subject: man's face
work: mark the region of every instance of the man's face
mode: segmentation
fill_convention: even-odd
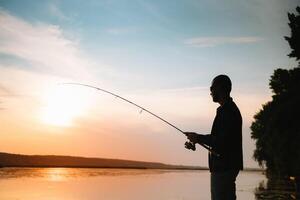
[[[219,102],[221,93],[221,89],[220,91],[221,88],[219,84],[217,82],[213,81],[211,86],[210,89],[211,93],[210,93],[213,99],[213,102]]]

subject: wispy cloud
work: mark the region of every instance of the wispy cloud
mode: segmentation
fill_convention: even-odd
[[[9,87],[0,83],[0,98],[9,98],[14,97],[12,98],[17,97],[23,97],[26,96],[20,93],[16,93],[12,88],[13,87]],[[0,73],[4,72],[2,71],[4,70],[0,70]],[[1,64],[0,67],[1,69]],[[0,102],[1,104],[1,100]]]
[[[3,62],[0,58],[0,72],[1,76],[0,85],[0,99],[3,103],[0,107],[8,111],[10,114],[19,116],[23,112],[32,112],[37,111],[44,102],[43,97],[48,90],[59,82],[73,80],[81,82],[97,82],[97,77],[93,73],[101,73],[102,77],[101,81],[106,83],[107,73],[107,67],[97,63],[83,52],[80,47],[78,42],[66,37],[62,29],[58,26],[41,23],[31,23],[25,20],[15,16],[3,10],[0,10],[0,54],[8,55],[11,61]],[[20,112],[20,107],[25,110]],[[16,58],[19,62],[14,62]]]
[[[0,96],[12,94],[13,93],[9,90],[11,89],[9,89],[4,86],[0,84]]]
[[[47,73],[54,74],[61,76],[76,77],[85,78],[90,77],[90,73],[88,71],[93,63],[91,60],[87,59],[79,49],[77,42],[69,39],[64,36],[63,32],[59,26],[44,24],[41,23],[33,24],[12,15],[0,9],[0,53],[17,57],[25,60],[31,63],[33,67],[42,71],[46,71]]]
[[[5,86],[1,84],[0,85],[0,110],[5,110],[5,108],[3,106],[3,99],[5,99],[7,97],[14,97],[16,96],[10,89]]]
[[[244,44],[255,43],[263,40],[263,38],[257,37],[197,37],[193,38],[190,38],[185,40],[184,43],[187,45],[197,47],[213,47],[221,45],[230,44]]]

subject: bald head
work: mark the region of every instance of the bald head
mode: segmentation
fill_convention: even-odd
[[[226,99],[230,96],[231,88],[232,88],[232,84],[230,78],[226,75],[222,75],[224,74],[216,76],[213,80],[210,88],[212,97],[214,102],[219,102],[219,103],[225,99]]]
[[[230,94],[232,86],[232,84],[230,78],[226,75],[222,75],[224,74],[220,75],[219,75],[214,78],[212,82],[212,85],[215,84],[222,88],[223,91],[229,94]]]

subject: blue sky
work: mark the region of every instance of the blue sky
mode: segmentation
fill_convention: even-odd
[[[80,49],[96,60],[108,65],[112,65],[119,72],[129,72],[143,77],[144,83],[143,87],[187,87],[208,83],[213,75],[227,71],[240,80],[240,74],[246,70],[248,76],[243,76],[242,80],[251,82],[255,79],[266,79],[274,68],[282,66],[292,66],[291,61],[285,56],[290,49],[282,36],[289,34],[287,23],[287,11],[293,11],[298,1],[230,1],[215,1],[89,1],[85,2],[79,1],[25,1],[21,3],[17,1],[1,1],[2,8],[19,17],[32,23],[44,23],[57,25],[66,37],[79,41]],[[199,47],[187,43],[189,39],[204,37],[253,38],[252,42],[242,42],[222,44],[222,40],[216,45],[212,47]],[[153,83],[152,78],[159,79]]]
[[[123,0],[89,1],[70,0],[60,1],[34,1],[0,0],[0,17],[2,25],[0,32],[0,87],[2,107],[9,111],[13,105],[25,105],[24,101],[11,96],[22,95],[33,97],[40,106],[40,91],[45,89],[41,86],[48,86],[62,80],[88,83],[114,90],[145,104],[159,113],[164,113],[164,117],[172,119],[186,129],[209,132],[215,107],[206,106],[211,103],[208,88],[213,77],[219,74],[228,74],[233,82],[233,95],[237,100],[244,115],[244,123],[246,166],[257,166],[251,158],[254,145],[249,136],[252,117],[271,96],[268,86],[268,80],[274,69],[279,67],[290,68],[297,66],[294,60],[287,57],[290,49],[283,37],[291,34],[288,26],[287,12],[294,12],[299,2],[295,0],[252,0],[231,0],[219,1],[215,0],[157,1],[137,0],[127,1]],[[189,156],[186,152],[178,151],[179,159],[167,159],[169,151],[176,149],[182,138],[178,138],[168,149],[161,149],[163,156],[156,160],[164,162],[202,164],[206,161],[195,159],[197,155]],[[121,157],[135,159],[144,159],[133,154],[101,154],[101,152],[91,154],[78,150],[78,154],[87,155]],[[145,159],[155,160],[155,154],[149,152],[156,136],[150,137],[149,150]],[[167,141],[168,136],[160,136],[161,141]],[[25,153],[33,153],[34,149],[28,151],[20,149]],[[2,151],[17,150],[3,147]],[[32,110],[39,108],[31,102]],[[45,152],[42,147],[34,150]],[[68,154],[67,150],[56,153]],[[23,116],[16,111],[15,116]],[[203,113],[202,109],[211,108]],[[136,131],[140,130],[135,123]],[[183,109],[187,103],[189,108]],[[4,117],[4,111],[0,114]],[[90,116],[97,118],[95,114]]]

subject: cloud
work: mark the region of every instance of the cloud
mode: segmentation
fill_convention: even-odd
[[[5,110],[5,107],[4,109],[3,105],[5,98],[10,97],[15,97],[16,95],[7,87],[1,84],[0,85],[0,110]]]
[[[0,72],[1,76],[0,83],[0,101],[6,104],[0,108],[5,108],[12,115],[21,116],[20,108],[24,109],[24,113],[34,111],[40,108],[43,103],[43,96],[48,90],[59,82],[72,81],[88,83],[92,83],[97,82],[97,73],[101,75],[101,81],[103,84],[107,82],[107,75],[112,74],[106,66],[97,63],[81,51],[78,42],[65,36],[63,30],[58,26],[41,23],[31,23],[15,16],[5,11],[0,9],[0,54],[7,56],[7,60],[4,61],[0,59]]]
[[[84,79],[92,77],[89,71],[94,63],[83,54],[79,49],[78,43],[65,37],[62,30],[59,26],[39,23],[33,24],[12,15],[0,9],[0,53],[20,58],[30,63],[32,68],[51,74],[68,77]]]
[[[4,86],[0,84],[0,96],[5,96],[3,95],[7,96],[5,95],[11,95],[12,94],[11,90]]]
[[[183,42],[187,45],[197,47],[213,47],[221,45],[230,44],[244,44],[255,43],[263,40],[262,38],[258,37],[196,37],[194,38],[187,39]]]
[[[1,84],[0,85],[0,110],[5,110],[5,107],[4,109],[3,105],[5,102],[6,98],[17,97],[20,95],[15,94],[12,90],[5,86]],[[1,74],[1,70],[0,72]]]

